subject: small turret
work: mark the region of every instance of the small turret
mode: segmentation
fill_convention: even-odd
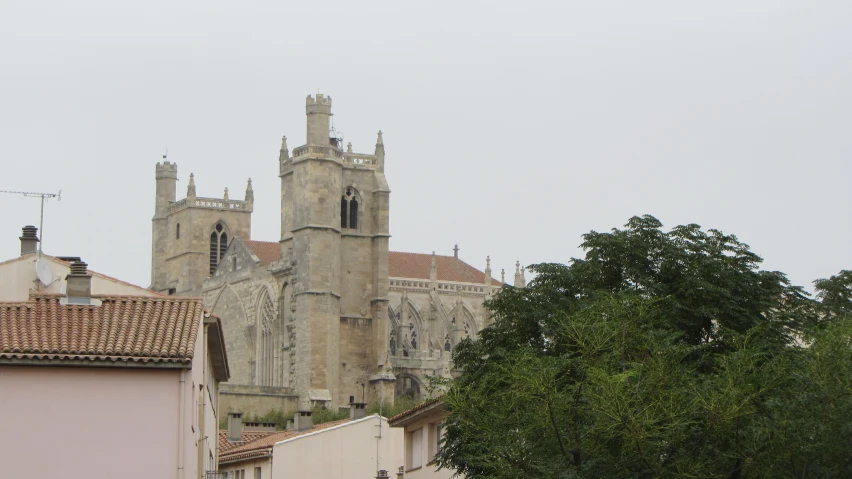
[[[375,155],[377,159],[378,166],[380,171],[383,171],[385,155],[385,150],[383,140],[383,135],[381,130],[378,130],[377,141],[375,148]]]
[[[189,182],[187,188],[187,197],[189,198],[196,197],[196,187],[194,179],[194,174],[192,173],[191,172]]]
[[[433,251],[431,260],[430,273],[430,281],[432,284],[433,289],[437,286],[437,263],[435,251]]]
[[[279,161],[283,162],[290,158],[289,157],[289,152],[287,144],[287,138],[286,136],[282,136],[282,142],[280,150]]]
[[[492,272],[490,266],[490,256],[486,256],[486,267],[484,271],[485,276],[484,280],[484,284],[487,286],[491,286],[491,278]]]
[[[155,216],[165,216],[168,206],[176,200],[177,164],[164,161],[165,162],[156,164],[156,195]]]
[[[516,270],[514,280],[514,286],[518,288],[523,288],[525,285],[525,280],[523,274],[523,270],[520,266],[520,262],[518,260],[516,263]]]
[[[249,178],[247,184],[247,186],[245,194],[245,202],[248,203],[253,203],[254,199],[254,194],[252,186],[252,182],[251,178]]]
[[[325,97],[321,94],[317,94],[315,98],[309,95],[307,96],[306,101],[307,127],[307,145],[324,146],[329,146],[330,119],[332,115],[331,110],[332,102],[331,97]]]
[[[229,191],[227,187],[225,187],[224,192],[223,199],[225,203],[228,203],[229,201]]]

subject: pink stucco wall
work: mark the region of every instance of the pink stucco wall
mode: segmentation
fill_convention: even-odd
[[[142,369],[0,366],[0,463],[4,477],[90,479],[96,477],[119,477],[126,479],[194,477],[196,469],[194,439],[192,435],[192,382],[190,374],[186,374],[184,440],[184,474],[179,475],[177,469],[180,370],[146,370]]]

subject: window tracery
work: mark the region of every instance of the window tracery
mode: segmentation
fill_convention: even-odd
[[[216,224],[210,236],[210,248],[209,263],[210,267],[209,274],[212,275],[216,270],[227,249],[228,241],[228,236],[221,222]]]
[[[275,356],[276,330],[276,314],[273,302],[267,291],[263,291],[259,306],[258,316],[260,339],[259,343],[258,380],[258,384],[262,386],[277,386],[276,360]]]
[[[357,192],[351,187],[347,187],[341,197],[341,228],[357,229],[358,225],[358,212],[359,202]]]

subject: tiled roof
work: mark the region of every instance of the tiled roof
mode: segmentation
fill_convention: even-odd
[[[389,277],[395,278],[430,279],[431,264],[432,254],[398,252],[389,252],[388,263]],[[483,272],[455,257],[436,255],[437,280],[444,281],[483,284],[485,276]],[[243,240],[255,256],[265,263],[270,263],[276,261],[280,258],[280,244],[275,242]],[[503,284],[492,277],[491,284],[497,286]]]
[[[388,265],[388,276],[394,278],[430,279],[432,254],[397,252],[389,252]],[[484,273],[463,261],[452,256],[436,255],[437,280],[446,281],[483,284],[485,277]],[[491,282],[494,286],[502,284],[497,280],[492,278]]]
[[[228,430],[218,430],[218,449],[220,456],[229,451],[245,444],[275,433],[275,431],[242,431],[241,442],[232,442],[228,441]]]
[[[299,431],[283,431],[270,434],[234,448],[230,448],[226,453],[219,451],[219,460],[220,464],[253,458],[264,457],[270,454],[273,447],[276,443],[284,440],[334,427],[349,422],[349,419],[342,420],[319,424],[314,426],[310,429]]]
[[[255,256],[257,256],[260,261],[268,264],[277,261],[280,257],[280,244],[276,242],[256,241],[250,240],[243,240]]]
[[[416,413],[428,407],[436,404],[443,401],[444,397],[442,394],[441,396],[431,399],[427,400],[420,404],[412,408],[398,414],[388,419],[388,422],[391,424],[405,417]]]
[[[0,361],[31,361],[89,363],[100,366],[119,363],[152,366],[178,363],[187,365],[191,362],[203,310],[200,298],[125,296],[94,296],[103,302],[100,306],[60,304],[61,295],[32,293],[28,302],[0,302]]]

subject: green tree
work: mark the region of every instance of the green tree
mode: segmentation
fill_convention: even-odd
[[[445,397],[451,411],[438,463],[470,477],[840,477],[849,474],[849,457],[840,448],[852,439],[846,418],[850,417],[850,322],[847,315],[835,314],[837,320],[816,329],[819,307],[799,288],[790,285],[783,273],[758,270],[761,259],[733,236],[694,225],[680,226],[664,233],[655,217],[632,217],[624,230],[584,235],[585,258],[572,260],[570,265],[542,264],[531,267],[538,274],[526,289],[505,288],[488,303],[496,322],[475,341],[465,341],[454,351],[454,361],[465,373],[450,385]],[[844,280],[833,277],[816,290],[835,291]],[[807,336],[812,347],[800,348],[795,340]]]

